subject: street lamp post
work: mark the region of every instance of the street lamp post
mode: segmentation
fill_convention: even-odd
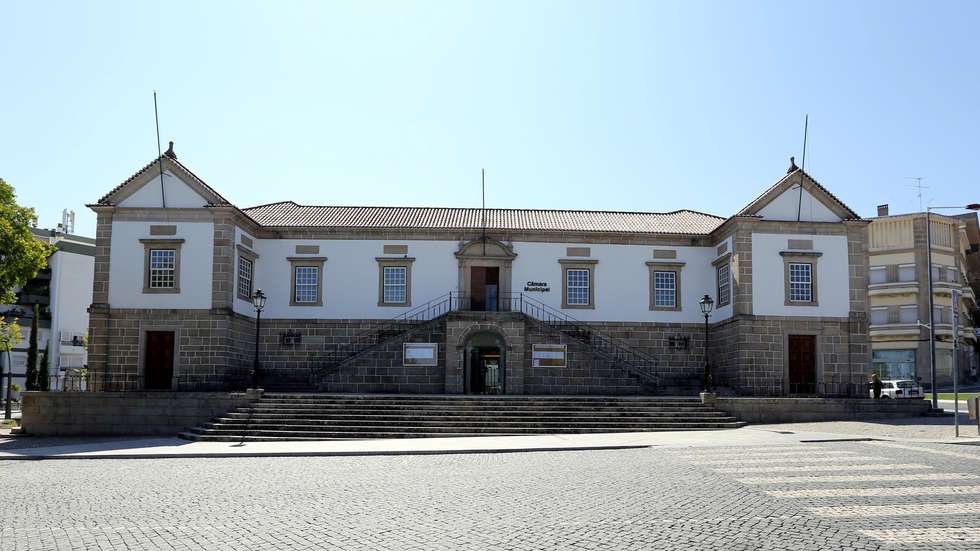
[[[929,341],[930,363],[930,380],[932,399],[932,409],[938,409],[938,394],[936,382],[935,326],[934,305],[932,248],[931,229],[931,211],[938,210],[965,210],[976,211],[980,210],[980,203],[973,203],[963,206],[928,206],[926,211],[927,265],[927,278],[929,313]]]
[[[709,316],[713,308],[714,302],[710,296],[706,294],[700,299],[699,304],[700,308],[704,316],[705,322],[704,353],[704,393],[711,393],[713,390],[713,385],[711,369],[708,357],[709,331]]]
[[[255,354],[254,355],[253,368],[251,372],[251,384],[253,389],[258,389],[258,384],[260,364],[259,357],[259,341],[260,333],[261,313],[266,303],[267,298],[264,294],[261,289],[257,289],[251,299],[256,312]]]

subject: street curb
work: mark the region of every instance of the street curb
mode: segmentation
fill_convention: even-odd
[[[622,450],[649,448],[653,445],[615,445],[611,446],[583,446],[527,448],[444,450],[399,450],[353,451],[291,452],[194,453],[176,454],[111,454],[89,455],[44,455],[0,456],[0,461],[70,460],[127,459],[175,459],[271,457],[276,458],[303,457],[343,457],[378,456],[437,455],[482,454],[583,451]]]

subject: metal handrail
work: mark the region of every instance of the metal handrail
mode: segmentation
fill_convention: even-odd
[[[597,330],[593,327],[523,293],[501,293],[495,303],[485,304],[483,309],[476,311],[516,312],[585,343],[597,354],[609,360],[622,364],[628,372],[657,385],[661,381],[654,371],[659,365],[655,358]],[[315,383],[324,376],[333,373],[337,368],[403,334],[410,329],[415,329],[444,317],[453,311],[473,311],[474,301],[472,296],[450,292],[390,319],[378,323],[354,336],[349,343],[337,345],[326,355],[321,365],[311,370],[311,382]]]

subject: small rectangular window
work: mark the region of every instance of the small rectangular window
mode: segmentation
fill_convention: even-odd
[[[245,257],[241,256],[239,257],[238,288],[238,293],[243,298],[250,298],[252,295],[253,279],[253,261]]]
[[[387,304],[403,304],[407,302],[407,268],[403,266],[385,266],[383,269],[383,301]]]
[[[955,283],[958,280],[956,268],[950,267],[946,269],[946,281]]]
[[[873,308],[871,310],[870,323],[873,325],[883,325],[888,323],[888,308]]]
[[[591,272],[587,269],[567,269],[567,301],[568,305],[585,306],[589,305],[590,289],[589,290],[590,282],[589,276]]]
[[[812,302],[812,264],[808,263],[789,263],[790,302]]]
[[[176,249],[151,249],[149,252],[149,287],[154,289],[167,288],[174,288],[176,281]]]
[[[730,304],[731,292],[730,268],[727,262],[718,266],[716,270],[718,308]]]
[[[870,268],[869,275],[869,280],[871,284],[886,283],[887,281],[887,269],[883,266],[878,267],[874,267]]]
[[[901,306],[899,313],[899,319],[900,323],[905,324],[915,324],[918,320],[918,307],[913,305],[909,306]]]
[[[916,280],[915,265],[903,265],[899,266],[898,273],[898,277],[900,282],[911,282]]]
[[[319,267],[313,266],[298,266],[295,268],[294,295],[294,301],[297,303],[316,303],[318,300],[318,295]]]
[[[676,305],[676,272],[670,271],[654,271],[654,277],[655,299],[655,306],[659,308],[674,308]]]

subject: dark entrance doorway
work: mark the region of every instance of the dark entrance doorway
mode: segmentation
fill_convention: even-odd
[[[816,394],[816,335],[788,335],[788,378],[790,394]]]
[[[487,395],[504,393],[505,365],[504,345],[503,340],[499,335],[491,332],[481,332],[473,335],[467,341],[466,349],[465,388],[467,394],[478,394]]]
[[[144,389],[149,390],[171,390],[174,367],[174,331],[147,331],[146,335],[144,357]]]
[[[476,311],[498,311],[499,283],[499,267],[473,266],[470,270],[470,309]]]

